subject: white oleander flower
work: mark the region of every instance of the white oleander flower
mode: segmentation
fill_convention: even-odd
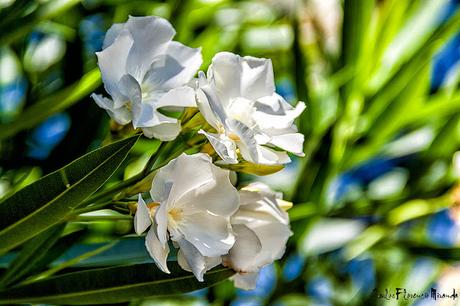
[[[198,280],[203,281],[203,276],[206,271],[221,263],[221,256],[228,253],[229,249],[233,246],[235,238],[231,229],[230,218],[238,208],[239,202],[239,194],[230,181],[229,172],[212,164],[211,158],[206,154],[201,153],[192,155],[183,154],[170,162],[157,173],[152,183],[150,194],[153,202],[146,205],[140,194],[136,215],[134,219],[135,232],[140,235],[150,227],[145,242],[148,251],[160,269],[169,274],[166,260],[170,249],[167,240],[171,239],[174,245],[179,248],[178,255],[178,261],[183,270],[192,271]]]
[[[272,63],[270,59],[262,59],[248,56],[244,57],[226,52],[215,54],[206,76],[200,71],[197,93],[197,103],[200,110],[207,121],[218,133],[213,133],[202,131],[224,163],[237,163],[237,147],[245,160],[259,164],[281,164],[288,163],[290,159],[286,152],[287,151],[302,157],[304,136],[298,132],[293,122],[305,110],[305,104],[301,102],[294,108],[279,95],[275,91]]]
[[[106,109],[110,116],[118,123],[123,125],[132,122],[134,128],[141,128],[147,137],[155,137],[164,141],[174,140],[180,131],[180,121],[160,113],[159,109],[191,107],[196,107],[194,90],[186,85],[193,77],[202,63],[201,49],[194,49],[172,40],[175,34],[175,30],[167,20],[159,17],[134,17],[130,16],[127,22],[122,24],[115,24],[108,30],[103,43],[103,50],[96,53],[105,89],[110,94],[111,99],[92,93],[92,97],[101,108]]]
[[[223,256],[223,261],[224,265],[228,266],[239,273],[232,277],[235,283],[235,286],[246,290],[255,288],[259,270],[264,266],[272,263],[283,256],[288,238],[292,235],[289,224],[289,219],[287,213],[283,210],[289,207],[290,203],[282,200],[281,193],[274,192],[267,185],[260,183],[253,183],[240,190],[240,206],[237,212],[232,216],[231,221],[234,233],[236,237],[235,244],[230,250],[228,254]]]

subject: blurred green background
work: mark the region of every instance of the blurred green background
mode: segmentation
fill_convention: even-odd
[[[380,300],[377,294],[400,287],[414,293],[426,292],[432,287],[449,294],[460,288],[460,188],[456,184],[460,177],[460,34],[460,0],[264,0],[242,1],[219,0],[161,1],[79,0],[0,0],[0,197],[4,197],[112,139],[123,137],[124,131],[111,123],[106,113],[88,97],[91,92],[103,92],[94,52],[100,51],[106,30],[115,22],[126,22],[128,15],[157,15],[167,18],[177,30],[176,39],[193,47],[202,47],[205,71],[215,53],[225,51],[273,59],[277,90],[289,102],[305,101],[308,106],[297,125],[305,136],[305,158],[295,159],[281,172],[258,179],[283,192],[295,206],[289,211],[294,236],[290,239],[284,259],[262,269],[256,291],[239,291],[228,280],[214,287],[178,297],[134,302],[129,305],[422,305],[455,305],[453,300]],[[79,230],[70,233],[72,241],[59,255],[52,267],[76,258],[74,266],[147,261],[142,240],[129,238],[107,250],[106,245],[132,232],[130,220],[92,222],[76,222]],[[125,166],[111,181],[116,182],[137,173],[158,143],[140,139]],[[15,253],[0,258],[0,270],[7,267]],[[238,183],[243,185],[256,178],[243,174]]]

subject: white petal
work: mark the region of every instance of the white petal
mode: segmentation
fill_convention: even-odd
[[[118,83],[118,87],[121,93],[131,101],[131,103],[136,104],[141,103],[142,99],[142,95],[140,86],[138,82],[137,82],[135,78],[128,74],[124,74],[126,75],[123,75]],[[117,105],[117,103],[115,103],[115,107],[119,107],[123,105]]]
[[[288,134],[284,134],[271,137],[270,143],[282,149],[297,155],[300,156],[304,156],[303,149],[304,135],[300,133],[292,133]]]
[[[168,218],[167,207],[168,205],[166,201],[166,203],[162,202],[158,208],[156,209],[154,218],[155,222],[152,222],[156,224],[155,232],[156,230],[156,238],[157,236],[160,242],[160,243],[164,245],[167,244],[168,236],[167,230],[168,228]]]
[[[204,212],[209,212],[215,215],[224,216],[230,216],[234,214],[238,208],[239,204],[239,196],[238,192],[231,182],[229,176],[230,172],[213,165],[211,165],[211,169],[214,179],[207,184],[202,186],[199,188],[192,190],[185,194],[177,201],[179,206],[183,207],[184,213],[190,208],[194,210],[198,209]]]
[[[123,23],[114,23],[108,30],[105,36],[103,43],[102,49],[105,49],[111,45],[112,45],[115,40],[123,29],[124,25]]]
[[[154,260],[157,266],[164,272],[169,274],[170,272],[167,266],[167,257],[170,251],[169,247],[167,243],[161,243],[156,235],[155,230],[156,224],[154,223],[151,227],[146,237],[145,244],[148,251],[150,255]]]
[[[254,226],[261,226],[270,223],[278,222],[288,226],[289,220],[287,213],[278,206],[278,198],[274,195],[267,195],[262,192],[248,190],[249,186],[240,190],[240,207],[237,213],[232,218],[232,224],[244,224],[252,222]]]
[[[229,130],[238,136],[240,140],[236,142],[239,148],[244,159],[250,161],[254,163],[259,163],[259,155],[257,149],[257,144],[254,132],[247,126],[241,122],[237,120],[233,119],[227,119],[226,122]]]
[[[240,274],[236,274],[230,278],[234,281],[234,283],[235,287],[246,290],[251,290],[256,288],[256,284],[258,277],[258,271],[254,273]]]
[[[145,100],[141,103],[132,103],[133,125],[135,128],[140,127],[153,127],[159,125],[163,123],[177,123],[178,121],[177,119],[166,116],[157,111],[157,105],[158,101],[161,97],[161,95],[157,95],[151,99]]]
[[[254,265],[260,268],[275,261],[276,260],[281,258],[285,252],[286,244],[289,238],[293,234],[290,230],[288,225],[276,222],[275,222],[261,226],[252,226],[249,223],[248,225],[256,234],[260,240],[262,244],[262,249],[258,255],[254,260]]]
[[[199,251],[190,243],[187,240],[183,239],[178,241],[178,244],[180,248],[178,252],[178,263],[184,270],[192,272],[195,276],[200,282],[204,281],[203,277],[205,273],[214,267],[221,263],[221,257],[219,256],[211,258],[201,255]]]
[[[248,256],[249,260],[245,261],[241,260],[241,269],[249,271],[255,271],[281,257],[284,253],[286,244],[288,239],[292,234],[289,227],[289,220],[288,216],[278,205],[277,200],[281,195],[273,191],[263,184],[252,184],[240,190],[240,208],[232,218],[231,222],[237,236],[235,245],[230,252],[230,256],[234,250],[240,243],[238,228],[243,225],[250,229],[257,237],[260,241],[262,247],[256,255]],[[244,245],[241,250],[249,249],[249,246]],[[229,259],[233,264],[233,256]],[[240,258],[244,258],[243,254]]]
[[[224,107],[229,102],[230,99],[242,96],[241,94],[242,68],[240,61],[241,57],[235,54],[228,52],[220,52],[213,57],[212,62],[208,70],[208,79],[212,81],[218,92]]]
[[[214,112],[208,100],[208,99],[202,89],[198,88],[197,90],[196,88],[196,99],[197,107],[199,108],[200,112],[208,123],[213,127],[217,129],[224,123],[220,121],[220,117],[216,114]],[[199,76],[203,79],[203,74],[200,70]],[[202,81],[205,82],[207,81]]]
[[[101,95],[97,95],[93,93],[91,96],[97,104],[99,106],[107,111],[111,118],[115,120],[118,123],[122,125],[128,124],[131,120],[131,113],[123,106],[119,108],[115,108],[114,106],[114,102],[111,100]]]
[[[257,235],[250,229],[246,226],[242,224],[233,225],[233,230],[235,234],[235,243],[231,249],[230,248],[229,254],[224,257],[224,261],[227,260],[232,268],[238,272],[254,272],[258,270],[258,267],[253,265],[253,261],[257,256],[262,249],[262,244]]]
[[[170,192],[172,188],[173,183],[170,179],[170,171],[167,166],[161,168],[154,178],[152,182],[152,187],[150,191],[151,198],[155,201],[161,203],[166,203],[169,197]]]
[[[173,203],[181,198],[185,194],[192,190],[197,189],[204,185],[205,185],[214,180],[213,173],[211,169],[212,161],[210,157],[206,154],[200,154],[188,155],[184,153],[177,158],[173,160],[160,170],[154,180],[156,182],[159,176],[159,180],[168,181],[173,183],[171,189],[169,197],[170,203]]]
[[[202,62],[201,49],[190,48],[178,42],[173,42],[168,43],[166,54],[163,54],[155,58],[144,78],[144,82],[156,88],[160,88],[166,90],[181,86],[188,83],[194,76],[201,65]]]
[[[139,235],[140,235],[150,226],[152,222],[150,218],[149,210],[140,193],[138,196],[138,201],[136,213],[134,217],[134,226],[135,232]]]
[[[106,91],[111,95],[114,100],[123,100],[122,96],[118,88],[118,82],[122,76],[126,74],[126,64],[129,52],[133,44],[133,40],[129,33],[129,32],[123,30],[111,45],[100,52],[96,52],[98,59],[98,63],[101,73],[102,78]]]
[[[142,129],[145,136],[149,138],[154,138],[158,139],[162,141],[171,141],[175,139],[177,137],[181,130],[181,125],[179,121],[175,122],[177,123],[162,123],[153,127],[143,127]]]
[[[224,123],[227,117],[224,104],[229,104],[223,100],[219,91],[219,95],[216,88],[212,84],[208,84],[200,87],[200,89],[197,93],[197,101],[198,107],[204,111],[203,114],[208,121],[209,116],[209,123],[217,128],[220,123]]]
[[[124,27],[130,32],[134,42],[127,59],[127,71],[141,84],[146,73],[149,69],[155,57],[165,52],[168,44],[175,34],[175,31],[171,25],[166,19],[152,16],[144,17],[136,17],[130,16]]]
[[[274,164],[282,164],[289,163],[291,160],[287,154],[286,152],[280,152],[264,146],[257,146],[258,154],[258,163],[263,164],[273,165]]]
[[[273,71],[272,63],[270,59],[258,58],[247,56],[242,58],[241,62],[242,68],[241,91],[243,97],[249,98],[255,100],[261,97],[272,95],[275,90]]]
[[[145,127],[149,127],[161,124],[156,115],[157,113],[153,104],[149,103],[132,103],[131,108],[133,118],[132,122],[134,128]]]
[[[303,102],[299,102],[294,109],[290,104],[289,104],[282,98],[276,94],[272,95],[272,96],[259,99],[255,105],[256,109],[255,113],[253,114],[253,118],[261,129],[281,129],[290,128],[293,124],[294,120],[299,117],[306,107]]]
[[[212,133],[205,132],[204,130],[200,130],[198,133],[205,135],[212,146],[216,152],[222,159],[225,163],[234,164],[238,163],[235,143],[225,135],[220,135]]]
[[[207,212],[200,212],[185,216],[184,217],[185,220],[180,223],[180,231],[183,233],[184,237],[198,249],[202,255],[212,257],[227,254],[234,243],[235,238],[230,229],[228,218],[214,215]],[[184,209],[184,216],[186,212]]]
[[[181,86],[183,87],[178,87],[168,91],[168,92],[161,96],[161,97],[156,104],[156,108],[167,107],[171,106],[178,107],[196,107],[195,92],[191,87],[185,86]]]

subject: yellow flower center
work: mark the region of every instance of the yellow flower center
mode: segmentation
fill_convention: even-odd
[[[182,218],[182,216],[183,210],[179,208],[173,208],[168,212],[168,216],[170,219],[172,221],[176,223],[179,222]]]
[[[230,132],[227,136],[234,141],[238,141],[240,140],[239,136],[234,133]]]

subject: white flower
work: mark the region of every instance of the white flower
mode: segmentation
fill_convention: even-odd
[[[134,223],[136,233],[141,234],[150,226],[145,242],[147,249],[157,265],[165,272],[169,273],[166,262],[169,251],[168,238],[172,240],[175,246],[179,247],[178,261],[182,268],[188,271],[192,271],[199,281],[203,281],[203,274],[208,270],[221,263],[220,256],[228,253],[229,249],[233,246],[235,238],[231,229],[230,220],[231,215],[237,210],[239,203],[239,196],[237,191],[230,181],[228,171],[213,165],[211,159],[208,155],[200,153],[193,155],[183,154],[159,170],[152,183],[150,194],[153,202],[147,205],[140,195]]]
[[[193,89],[185,85],[192,79],[202,63],[201,50],[190,48],[178,42],[171,41],[176,32],[167,20],[157,17],[130,17],[125,24],[114,24],[108,31],[105,37],[102,51],[96,53],[105,89],[110,95],[111,99],[92,93],[92,97],[100,107],[106,109],[110,116],[120,124],[127,124],[132,121],[134,128],[141,128],[147,137],[155,137],[165,141],[172,140],[180,133],[180,123],[177,119],[166,116],[158,111],[163,108],[174,107],[192,107],[196,105]]]
[[[230,249],[229,254],[223,257],[223,263],[240,273],[233,276],[235,286],[244,289],[251,289],[255,288],[258,272],[263,266],[273,263],[277,259],[281,258],[285,251],[286,242],[292,234],[290,230],[288,214],[282,209],[288,202],[282,201],[282,195],[273,191],[267,186],[261,183],[253,183],[248,186],[240,190],[240,206],[237,212],[232,216],[231,221],[234,233],[236,237],[234,246]]]
[[[246,56],[242,57],[228,52],[217,53],[213,59],[206,78],[202,72],[199,73],[199,87],[197,91],[197,104],[204,117],[218,133],[200,132],[206,136],[224,163],[237,163],[237,147],[245,160],[259,164],[282,164],[291,161],[285,150],[302,157],[304,135],[297,133],[297,129],[293,122],[305,110],[305,104],[301,102],[294,108],[275,92],[272,64],[270,60]]]

